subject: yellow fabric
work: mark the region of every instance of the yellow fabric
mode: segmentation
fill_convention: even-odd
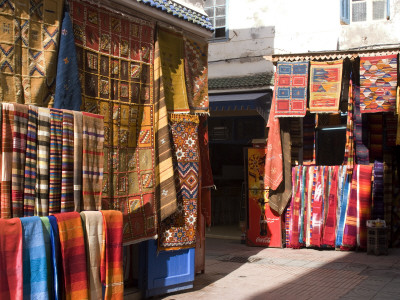
[[[0,13],[0,91],[0,99],[4,102],[14,102],[44,106],[52,105],[55,83],[60,25],[63,8],[63,1],[51,0],[34,1],[28,0],[21,0],[17,1],[3,1]]]
[[[185,81],[184,60],[184,44],[182,35],[170,32],[162,29],[158,29],[159,44],[163,78],[164,86],[165,99],[168,112],[175,113],[190,113]]]

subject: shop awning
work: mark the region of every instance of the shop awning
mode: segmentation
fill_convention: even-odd
[[[210,101],[210,111],[222,111],[255,110],[266,120],[268,119],[269,111],[271,103],[271,93],[243,93],[241,94],[235,94],[213,95],[209,95]]]

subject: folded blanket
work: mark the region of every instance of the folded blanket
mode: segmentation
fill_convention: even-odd
[[[49,299],[47,283],[48,278],[47,271],[47,262],[42,223],[40,218],[36,216],[32,217],[21,218],[22,230],[23,254],[23,299]]]
[[[101,280],[105,288],[105,299],[123,299],[123,293],[124,289],[123,280],[122,247],[122,234],[123,218],[121,212],[112,210],[104,210],[100,212],[103,214],[103,246],[101,254]]]
[[[88,299],[88,287],[87,278],[86,259],[85,242],[84,242],[82,222],[79,213],[75,212],[71,212],[67,213],[55,214],[58,224],[62,258],[64,275],[65,298],[66,300],[83,299]]]
[[[7,219],[9,220],[0,219],[0,275],[0,299],[23,299],[23,277],[22,254],[22,228],[20,218]]]

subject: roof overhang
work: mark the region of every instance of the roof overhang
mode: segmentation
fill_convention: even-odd
[[[212,37],[213,32],[202,27],[178,18],[172,15],[166,13],[154,7],[149,6],[139,2],[131,0],[102,0],[102,4],[107,4],[111,7],[115,7],[115,4],[120,5],[133,10],[139,13],[142,13],[157,20],[164,22],[170,25],[175,26],[198,36],[207,39]]]
[[[247,111],[256,111],[266,120],[268,120],[269,111],[271,103],[271,93],[265,92],[267,93],[249,93],[217,95],[209,95],[210,109],[211,113],[214,112],[224,112]]]
[[[387,55],[396,54],[400,53],[400,44],[399,46],[391,48],[360,49],[356,49],[336,51],[328,51],[312,52],[300,53],[282,54],[278,54],[272,55],[272,60],[274,63],[284,61],[290,62],[291,61],[311,61],[334,60],[347,58],[354,59],[361,56],[382,56]]]

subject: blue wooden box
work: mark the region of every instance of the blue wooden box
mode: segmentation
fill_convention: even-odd
[[[186,289],[193,288],[193,284],[195,273],[195,248],[173,251],[164,251],[157,253],[157,240],[150,240],[145,242],[141,243],[140,250],[140,270],[139,287],[142,291],[145,298],[174,292]]]

